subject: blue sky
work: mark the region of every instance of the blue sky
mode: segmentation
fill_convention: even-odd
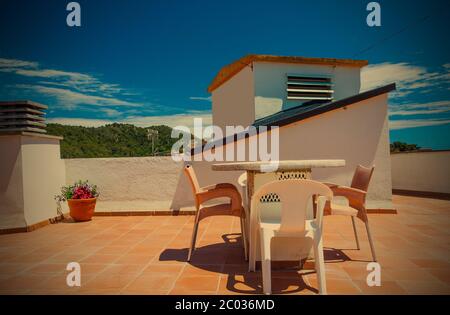
[[[82,26],[78,28],[69,28],[66,24],[66,6],[69,1],[2,1],[0,13],[0,99],[29,99],[49,105],[48,118],[52,121],[72,124],[97,125],[112,121],[128,122],[144,126],[155,124],[188,124],[193,116],[210,117],[211,104],[206,88],[221,67],[249,53],[322,57],[368,59],[370,64],[363,72],[363,87],[367,88],[395,81],[398,85],[398,91],[390,96],[391,141],[399,140],[439,149],[450,149],[450,46],[449,42],[450,16],[445,1],[380,1],[382,26],[371,28],[366,25],[366,5],[371,1],[298,1],[193,1],[132,1],[80,1]]]

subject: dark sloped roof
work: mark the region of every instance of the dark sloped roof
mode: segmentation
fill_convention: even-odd
[[[396,89],[395,83],[387,85],[370,90],[339,100],[331,102],[320,104],[303,105],[281,111],[256,121],[253,125],[257,130],[258,134],[261,126],[267,126],[269,130],[271,126],[275,126],[280,127],[312,117],[347,106],[390,92]],[[232,142],[242,138],[242,134],[236,134],[234,135],[217,141],[217,145],[219,145]],[[191,154],[194,154],[195,148],[191,150]],[[248,133],[246,133],[244,137],[248,138]]]
[[[383,94],[387,93],[396,89],[395,83],[394,83],[380,87],[352,96],[339,100],[320,104],[302,105],[284,110],[258,120],[252,125],[256,127],[265,126],[282,126],[311,117],[358,102]]]

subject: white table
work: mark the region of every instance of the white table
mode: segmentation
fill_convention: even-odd
[[[212,165],[212,170],[217,171],[245,171],[247,174],[247,214],[250,213],[251,206],[250,202],[253,195],[256,190],[263,185],[272,181],[290,179],[311,179],[311,169],[316,168],[322,168],[341,167],[345,166],[345,160],[339,159],[323,159],[321,160],[284,160],[275,162],[278,168],[274,169],[274,165],[269,162],[258,161],[250,162],[241,162],[219,163]],[[273,260],[297,260],[301,258],[295,248],[297,244],[293,243],[284,245],[292,250],[282,251],[276,251],[272,254]],[[263,197],[261,201],[269,204],[273,201],[274,205],[277,201],[272,199],[266,199],[270,197]],[[247,223],[246,230],[248,236],[249,227]]]

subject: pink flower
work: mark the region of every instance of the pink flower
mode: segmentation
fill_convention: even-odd
[[[88,188],[83,186],[79,186],[74,189],[74,190],[72,198],[75,199],[87,199],[95,197],[93,196]]]

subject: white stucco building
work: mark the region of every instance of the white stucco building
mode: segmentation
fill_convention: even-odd
[[[388,92],[395,90],[395,83],[360,93],[360,69],[369,63],[364,60],[272,56],[264,55],[248,55],[222,68],[207,89],[212,95],[213,124],[225,129],[225,126],[278,126],[280,131],[279,160],[309,159],[346,159],[346,167],[338,168],[313,170],[313,179],[335,182],[344,185],[349,185],[354,171],[357,165],[376,166],[367,197],[369,210],[384,211],[392,209],[392,193],[388,117]],[[210,162],[192,162],[197,171],[201,186],[224,181],[236,182],[239,172],[212,172]],[[223,141],[223,146],[235,144],[227,144]]]
[[[222,68],[207,89],[212,95],[213,124],[218,126],[235,125],[249,126],[256,120],[279,111],[298,106],[309,101],[316,100],[326,101],[342,99],[360,93],[360,69],[368,63],[364,60],[358,60],[319,58],[289,57],[261,55],[248,55]],[[327,93],[321,93],[321,91],[332,91]]]

